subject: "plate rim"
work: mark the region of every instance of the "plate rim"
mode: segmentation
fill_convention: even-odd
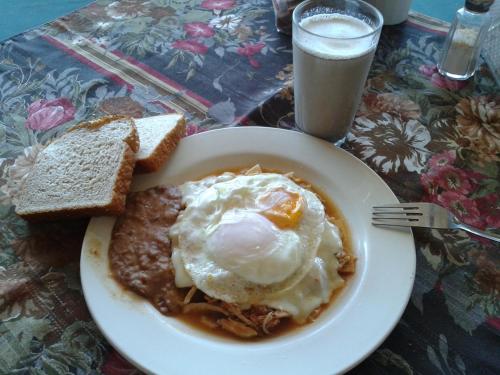
[[[215,129],[202,132],[185,137],[184,139],[195,139],[215,136],[219,133],[236,132],[244,132],[248,131],[252,132],[287,133],[287,136],[298,137],[305,137],[312,141],[326,144],[337,152],[339,152],[350,161],[357,164],[378,181],[383,187],[395,202],[399,202],[398,198],[386,182],[371,168],[361,160],[347,151],[326,141],[306,134],[299,131],[261,126],[240,126]],[[374,352],[386,339],[393,331],[403,315],[410,300],[416,275],[416,249],[412,229],[405,233],[409,236],[410,248],[406,250],[413,254],[410,278],[411,281],[404,297],[404,301],[399,308],[396,315],[397,317],[377,340],[373,343],[371,348],[360,355],[357,359],[341,369],[341,373],[348,371],[358,365]],[[85,242],[92,222],[97,218],[91,218],[87,227],[82,245],[82,250],[80,260],[80,275],[83,294],[88,308],[93,320],[110,345],[128,361],[142,371],[149,373],[155,373],[151,369],[132,358],[119,342],[116,342],[108,333],[100,320],[96,318],[95,312],[92,306],[88,301],[89,295],[83,279],[82,273],[85,255]],[[167,168],[169,161],[159,170],[161,171]],[[133,181],[139,176],[146,176],[144,175],[134,175]],[[115,216],[110,219],[115,220]]]

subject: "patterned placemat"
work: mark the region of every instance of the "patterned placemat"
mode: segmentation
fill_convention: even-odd
[[[222,127],[264,125],[295,130],[291,39],[275,31],[274,14],[270,0],[101,0],[41,28],[0,43],[0,374],[75,374],[136,375],[140,373],[111,347],[98,329],[85,304],[79,278],[80,251],[87,220],[30,225],[15,215],[12,202],[42,147],[78,122],[109,113],[143,117],[177,110],[186,113],[188,135]],[[450,209],[471,225],[500,231],[500,98],[496,82],[485,63],[469,81],[450,81],[439,75],[436,65],[447,28],[435,20],[411,15],[408,23],[384,28],[360,107],[345,149],[371,167],[391,188],[401,201],[434,201]],[[409,374],[500,374],[498,339],[500,332],[500,253],[495,245],[459,231],[414,230],[417,260],[415,287],[400,322],[376,351],[349,373],[353,375],[405,373]]]

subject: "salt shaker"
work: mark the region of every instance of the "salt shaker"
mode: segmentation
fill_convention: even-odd
[[[439,72],[443,75],[451,79],[460,80],[465,80],[469,78],[473,75],[477,68],[481,47],[491,22],[491,18],[488,11],[495,0],[466,0],[465,7],[458,10],[445,41],[440,61],[438,63]]]

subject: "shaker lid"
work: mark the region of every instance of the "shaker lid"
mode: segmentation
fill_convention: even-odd
[[[466,0],[465,5],[466,8],[471,11],[476,12],[483,13],[488,11],[491,6],[495,1],[496,0]]]

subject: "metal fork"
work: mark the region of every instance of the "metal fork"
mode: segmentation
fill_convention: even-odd
[[[378,226],[422,227],[442,229],[461,229],[485,238],[498,242],[500,242],[500,236],[470,226],[461,222],[452,214],[446,209],[431,203],[404,203],[400,204],[392,204],[373,207],[372,218],[372,224]]]

